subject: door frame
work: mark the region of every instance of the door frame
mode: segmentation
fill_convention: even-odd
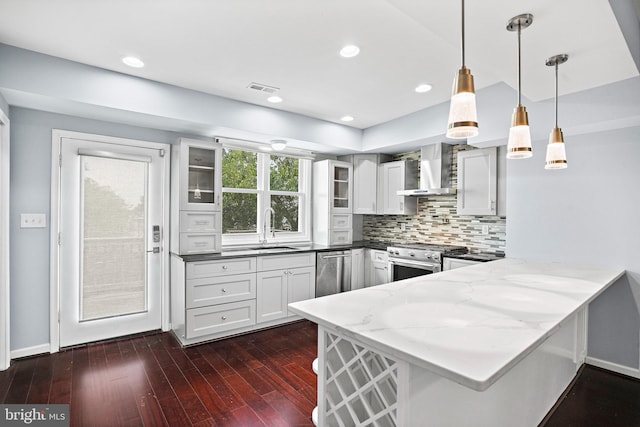
[[[170,161],[171,145],[169,144],[130,139],[55,129],[52,129],[51,197],[50,222],[51,226],[50,249],[50,353],[58,352],[60,348],[59,317],[59,307],[60,285],[59,266],[60,258],[58,240],[60,229],[60,172],[60,146],[62,138],[76,139],[153,149],[164,150],[165,154],[163,158],[164,178],[162,199],[163,205],[162,221],[163,241],[161,252],[161,327],[163,331],[168,331],[170,327],[169,262],[169,237],[170,193]]]
[[[0,110],[0,219],[0,299],[3,303],[0,309],[0,371],[8,368],[11,360],[10,353],[10,218],[10,123],[8,118],[2,110]]]

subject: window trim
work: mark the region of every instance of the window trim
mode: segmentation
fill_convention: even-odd
[[[267,237],[267,244],[292,243],[311,243],[311,184],[312,162],[310,156],[301,156],[280,152],[262,152],[235,144],[223,144],[223,149],[253,152],[257,154],[257,189],[246,189],[223,187],[222,194],[224,200],[224,193],[234,193],[257,194],[257,204],[258,208],[256,224],[256,233],[234,234],[222,234],[222,247],[260,244],[262,239],[262,232],[265,220],[265,212],[270,203],[271,195],[297,196],[299,200],[298,232],[277,232],[275,240]],[[270,189],[270,159],[271,155],[295,158],[299,160],[298,191],[293,192]]]

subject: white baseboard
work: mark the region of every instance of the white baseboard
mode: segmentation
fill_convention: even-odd
[[[20,349],[12,350],[10,354],[11,359],[15,359],[25,357],[46,353],[50,353],[51,348],[49,343],[39,345]]]
[[[636,378],[640,379],[640,369],[633,368],[618,364],[591,357],[586,357],[585,363],[601,368],[605,369],[625,375]]]

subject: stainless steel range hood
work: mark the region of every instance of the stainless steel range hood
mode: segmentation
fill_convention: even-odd
[[[418,189],[404,190],[398,191],[396,195],[407,196],[451,195],[456,193],[456,189],[451,187],[451,181],[453,154],[453,145],[445,143],[439,143],[421,147],[420,174],[420,181]]]

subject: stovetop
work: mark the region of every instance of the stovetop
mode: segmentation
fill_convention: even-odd
[[[415,243],[410,244],[394,244],[388,247],[388,251],[394,253],[396,248],[413,250],[418,251],[424,251],[439,252],[444,255],[453,254],[462,254],[467,253],[467,248],[463,246],[447,245],[431,244]],[[389,251],[390,248],[394,251]]]

